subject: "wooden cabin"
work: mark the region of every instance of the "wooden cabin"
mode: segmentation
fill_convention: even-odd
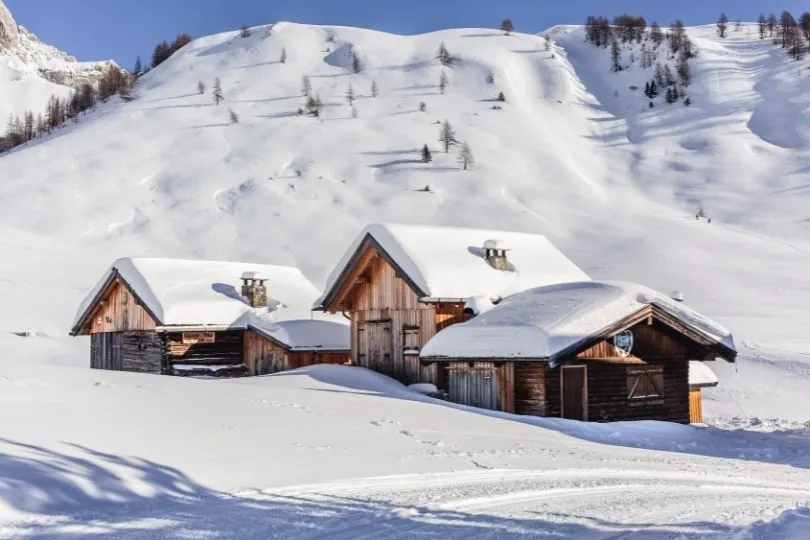
[[[460,228],[374,224],[361,232],[332,272],[323,295],[316,304],[316,309],[332,313],[345,313],[351,320],[352,362],[387,375],[404,383],[432,383],[443,389],[447,372],[439,363],[424,364],[420,360],[420,349],[440,330],[469,318],[475,313],[477,304],[491,304],[512,293],[546,284],[588,279],[587,275],[541,235]]]
[[[689,401],[690,423],[695,424],[703,424],[702,396],[702,389],[718,386],[719,381],[716,375],[705,363],[693,360],[689,362]]]
[[[144,258],[125,258],[115,262],[82,302],[71,330],[73,336],[90,336],[91,368],[175,375],[202,375],[226,377],[268,374],[314,364],[344,364],[349,362],[349,326],[343,317],[311,313],[311,307],[319,292],[296,268],[231,262]]]
[[[474,319],[441,331],[422,350],[422,361],[446,367],[448,399],[458,403],[513,413],[587,421],[662,420],[683,423],[690,423],[690,360],[736,359],[732,336],[725,329],[669,297],[635,284],[591,281],[546,286],[516,294]]]

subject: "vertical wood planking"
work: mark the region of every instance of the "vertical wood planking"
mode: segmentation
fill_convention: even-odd
[[[700,388],[690,388],[689,393],[689,407],[690,423],[694,424],[703,423],[702,406],[702,394]]]
[[[120,281],[114,281],[107,295],[100,300],[90,319],[90,333],[115,332],[137,330],[153,330],[156,326],[156,322],[137,301],[136,299]]]

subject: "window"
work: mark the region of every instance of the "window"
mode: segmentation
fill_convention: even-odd
[[[631,402],[645,402],[656,401],[663,402],[664,392],[664,375],[662,366],[631,366],[627,368],[627,399]]]
[[[403,337],[403,355],[408,356],[418,356],[421,348],[421,336],[420,327],[415,325],[404,325],[402,329]]]

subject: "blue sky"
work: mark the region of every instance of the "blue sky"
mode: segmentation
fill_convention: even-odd
[[[245,24],[253,26],[283,20],[311,23],[370,27],[385,31],[410,34],[454,27],[496,27],[504,17],[511,17],[518,31],[537,32],[555,24],[580,24],[588,14],[611,16],[621,13],[640,14],[663,25],[680,18],[688,25],[712,23],[723,10],[732,19],[754,20],[759,13],[790,11],[796,16],[810,7],[799,0],[721,0],[680,0],[669,2],[658,0],[466,0],[411,0],[407,2],[392,0],[3,0],[18,22],[33,31],[43,40],[84,60],[112,58],[130,69],[139,54],[146,61],[157,42],[185,31],[196,37],[238,28]]]

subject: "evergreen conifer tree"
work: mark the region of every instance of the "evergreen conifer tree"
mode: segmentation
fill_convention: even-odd
[[[463,170],[466,170],[474,166],[474,158],[470,148],[468,144],[465,141],[462,145],[461,151],[458,158],[459,163]]]
[[[439,141],[443,143],[445,152],[448,153],[450,147],[458,142],[455,137],[455,132],[451,126],[448,120],[445,120],[441,127]]]
[[[507,18],[502,21],[500,29],[504,32],[504,34],[508,36],[513,31],[514,27],[513,23],[512,23],[511,19]]]
[[[218,76],[215,80],[212,95],[216,105],[219,105],[221,101],[225,100],[223,91],[221,86],[221,82]]]
[[[421,161],[424,163],[430,163],[432,160],[432,155],[430,150],[427,144],[425,144],[422,149],[421,152]]]
[[[724,12],[722,13],[719,18],[717,22],[717,32],[720,38],[725,38],[727,30],[728,19]]]
[[[621,51],[618,40],[614,39],[611,45],[611,71],[616,72],[623,70],[620,63],[621,59]]]

